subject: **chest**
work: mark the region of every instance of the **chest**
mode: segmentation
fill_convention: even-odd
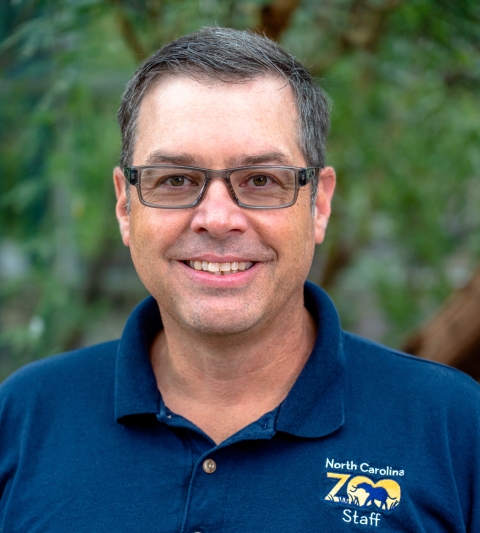
[[[117,427],[110,439],[98,439],[94,433],[79,435],[77,440],[58,438],[38,446],[28,445],[20,456],[14,472],[4,479],[0,513],[5,531],[54,532],[74,531],[180,532],[191,533],[256,531],[265,533],[382,531],[434,531],[457,532],[465,531],[454,473],[441,458],[444,450],[423,446],[409,447],[395,440],[370,438],[367,433],[357,438],[339,431],[336,435],[317,439],[303,439],[284,434],[262,433],[261,426],[247,439],[240,438],[225,446],[213,446],[190,430],[160,426],[149,428]]]

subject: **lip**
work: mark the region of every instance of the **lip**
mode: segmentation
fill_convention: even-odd
[[[256,263],[256,260],[237,256],[219,256],[211,255],[205,254],[207,255],[195,256],[181,259],[180,261],[204,261],[214,263],[221,263],[242,262],[251,262]]]
[[[239,271],[235,274],[218,276],[200,270],[196,270],[191,268],[181,261],[178,261],[177,263],[189,279],[195,283],[206,287],[219,288],[234,288],[243,286],[249,283],[256,275],[261,268],[263,263],[261,262],[255,262],[250,269],[243,271]],[[211,260],[210,258],[209,262],[231,262],[238,261],[238,259],[232,259],[230,260],[223,256],[222,260],[217,259]],[[208,259],[189,259],[192,260],[201,260],[208,261]]]

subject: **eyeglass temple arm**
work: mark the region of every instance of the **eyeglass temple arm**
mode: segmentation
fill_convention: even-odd
[[[131,185],[136,186],[138,183],[138,170],[130,167],[127,167],[123,169],[124,171],[124,175],[127,180],[130,184]]]
[[[300,187],[307,185],[315,176],[316,172],[321,169],[314,167],[310,167],[299,171],[298,178],[298,182]]]

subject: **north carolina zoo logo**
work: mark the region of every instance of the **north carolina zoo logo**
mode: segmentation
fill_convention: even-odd
[[[401,489],[399,484],[395,481],[391,479],[382,479],[376,482],[365,476],[358,476],[352,477],[351,474],[344,474],[332,472],[327,472],[327,477],[338,480],[337,482],[324,499],[334,503],[365,507],[376,508],[383,511],[390,511],[394,509],[399,505],[401,498]]]

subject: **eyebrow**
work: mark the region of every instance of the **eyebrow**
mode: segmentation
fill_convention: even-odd
[[[285,153],[278,151],[269,152],[253,155],[249,154],[241,155],[227,160],[230,167],[251,166],[269,164],[282,165],[284,166],[291,165],[292,161]]]
[[[147,158],[146,163],[151,165],[158,164],[169,164],[181,166],[196,166],[201,165],[202,161],[198,159],[189,154],[184,153],[176,154],[170,154],[157,150],[150,153]]]
[[[243,154],[227,159],[228,168],[233,168],[245,166],[252,166],[269,164],[286,166],[291,165],[292,161],[286,154],[280,151],[271,151],[259,154]],[[165,164],[170,164],[178,166],[195,166],[203,168],[205,165],[202,158],[196,157],[190,154],[185,153],[175,154],[170,154],[159,150],[150,153],[146,160],[146,165]]]

